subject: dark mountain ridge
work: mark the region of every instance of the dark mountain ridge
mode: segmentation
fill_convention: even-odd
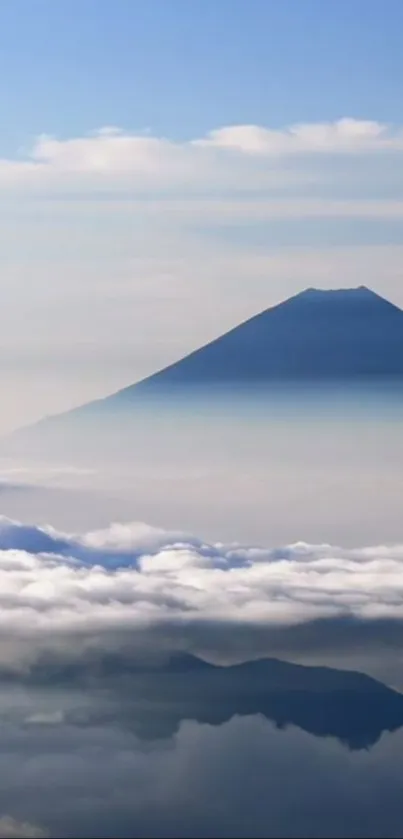
[[[174,654],[166,660],[155,661],[151,658],[137,661],[129,656],[105,653],[97,661],[85,660],[79,665],[52,666],[49,661],[34,666],[23,680],[31,686],[53,685],[55,690],[74,685],[110,697],[112,705],[100,711],[100,723],[108,722],[108,714],[114,719],[114,697],[118,704],[120,721],[144,739],[172,736],[178,729],[182,720],[194,720],[212,725],[221,725],[235,716],[261,715],[281,729],[291,724],[317,737],[335,737],[350,749],[367,749],[374,745],[385,731],[393,731],[403,726],[403,695],[366,674],[327,667],[307,666],[271,658],[227,666],[214,665],[190,654]],[[6,682],[16,676],[2,672],[0,679]]]

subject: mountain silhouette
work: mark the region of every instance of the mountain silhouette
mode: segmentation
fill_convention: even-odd
[[[369,378],[403,376],[403,311],[368,288],[362,286],[358,288],[324,291],[311,288],[255,316],[175,363],[159,371],[136,385],[125,388],[109,399],[129,401],[132,397],[179,387],[185,388],[214,385],[264,385],[271,382]]]
[[[235,716],[262,715],[281,729],[293,725],[317,737],[334,737],[351,750],[368,749],[376,743],[384,731],[393,731],[403,726],[403,696],[365,674],[324,667],[309,667],[274,659],[264,659],[226,667],[209,664],[192,655],[175,656],[165,668],[145,677],[143,672],[144,710],[139,726],[136,720],[139,734],[148,737],[172,735],[178,728],[182,720],[189,719],[212,725],[221,725]],[[162,694],[164,702],[158,704],[158,699]]]
[[[225,667],[212,664],[190,654],[173,655],[164,663],[153,664],[152,660],[140,663],[116,654],[105,654],[95,662],[85,661],[77,665],[52,666],[48,662],[35,666],[26,677],[29,684],[59,687],[75,685],[87,690],[105,692],[117,701],[98,711],[100,724],[114,720],[135,731],[138,736],[150,740],[173,736],[184,719],[221,726],[235,716],[262,715],[280,728],[294,725],[315,736],[336,738],[349,749],[368,749],[376,743],[384,731],[393,731],[403,726],[403,696],[380,682],[362,673],[325,667],[304,666],[275,659],[263,659]]]
[[[143,380],[91,405],[99,407],[117,408],[141,397],[214,386],[225,387],[242,387],[250,385],[260,388],[277,383],[370,379],[390,379],[403,377],[403,311],[365,286],[351,289],[325,290],[310,288],[247,320],[211,342]]]
[[[146,405],[149,399],[182,395],[185,399],[194,395],[229,394],[238,389],[249,388],[258,394],[270,394],[277,385],[284,386],[317,384],[321,387],[338,383],[376,383],[394,381],[403,382],[403,310],[364,286],[352,289],[324,290],[310,288],[247,320],[211,342],[152,375],[115,393],[54,417],[46,418],[31,428],[58,432],[77,422],[111,416],[115,413]]]

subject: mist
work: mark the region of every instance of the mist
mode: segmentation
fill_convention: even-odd
[[[4,440],[1,452],[0,490],[3,514],[26,521],[52,522],[56,527],[75,529],[109,526],[112,520],[144,521],[157,527],[185,530],[207,539],[236,541],[273,546],[303,540],[344,545],[389,544],[401,540],[400,481],[403,465],[400,425],[403,414],[403,395],[399,384],[380,387],[300,388],[282,388],[263,396],[244,391],[171,399],[142,400],[112,412],[105,411],[101,400],[86,413],[73,413],[42,423],[27,432]]]

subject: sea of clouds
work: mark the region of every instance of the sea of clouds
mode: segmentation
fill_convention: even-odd
[[[151,654],[151,650],[184,650],[220,658],[245,659],[261,654],[286,654],[345,645],[353,647],[361,643],[400,644],[403,624],[403,545],[397,545],[346,549],[325,544],[311,545],[301,542],[283,547],[273,548],[206,542],[183,533],[163,531],[140,523],[112,524],[108,529],[78,534],[63,533],[49,526],[31,526],[2,517],[0,521],[0,667],[17,672],[33,668],[40,661],[78,660],[89,655],[101,656],[107,651]]]
[[[269,655],[294,660],[346,665],[368,671],[378,659],[395,684],[403,638],[403,545],[350,548],[301,542],[275,547],[206,541],[183,532],[166,531],[140,523],[113,524],[105,529],[71,533],[49,526],[30,525],[2,516],[0,520],[0,773],[0,837],[86,836],[182,836],[245,835],[245,811],[252,835],[288,835],[295,834],[294,810],[300,836],[309,834],[312,812],[328,836],[341,830],[340,813],[352,829],[366,817],[374,835],[381,835],[379,797],[388,798],[387,818],[391,836],[401,818],[400,796],[401,738],[383,737],[371,756],[350,754],[334,741],[313,741],[309,735],[294,728],[281,733],[259,716],[244,718],[237,716],[217,727],[184,719],[175,733],[154,742],[143,741],[127,721],[144,710],[129,675],[134,662],[162,664],[171,653],[184,650],[224,664]],[[318,775],[321,799],[327,803],[318,814]],[[296,791],[293,807],[289,807],[290,788]],[[161,710],[162,714],[166,697],[161,682]]]

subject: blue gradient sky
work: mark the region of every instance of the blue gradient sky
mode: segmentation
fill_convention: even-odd
[[[358,118],[395,122],[400,117],[401,103],[403,5],[399,0],[339,0],[332,2],[313,0],[136,0],[15,0],[0,7],[0,97],[8,117],[2,131],[1,148],[11,152],[31,136],[47,131],[70,136],[110,123],[136,129],[150,128],[154,132],[176,138],[196,137],[221,124],[267,122],[278,127],[295,122],[317,122],[351,114]]]
[[[154,371],[260,310],[310,285],[331,287],[367,284],[402,305],[403,215],[403,133],[400,102],[403,60],[400,42],[403,8],[401,1],[245,0],[14,0],[0,5],[0,100],[3,112],[0,152],[0,396],[3,406],[0,431],[107,393]]]

